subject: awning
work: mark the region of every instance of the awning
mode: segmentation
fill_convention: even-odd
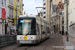
[[[51,17],[54,17],[58,15],[56,12],[52,14]]]

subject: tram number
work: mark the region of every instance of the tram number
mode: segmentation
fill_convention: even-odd
[[[24,40],[27,40],[27,36],[24,36]]]

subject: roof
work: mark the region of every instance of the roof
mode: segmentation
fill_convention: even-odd
[[[64,9],[64,4],[61,2],[59,2],[54,11],[60,10],[59,11],[62,9]],[[60,9],[59,6],[62,6]]]

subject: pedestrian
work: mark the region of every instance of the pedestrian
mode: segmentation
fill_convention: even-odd
[[[7,35],[10,35],[10,32],[8,30]]]
[[[12,35],[14,35],[14,30],[12,30]]]
[[[15,36],[17,34],[15,30],[14,34],[15,32]]]
[[[61,30],[60,33],[61,35]]]

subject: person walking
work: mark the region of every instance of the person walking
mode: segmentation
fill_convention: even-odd
[[[12,30],[12,35],[14,35],[14,30]]]

